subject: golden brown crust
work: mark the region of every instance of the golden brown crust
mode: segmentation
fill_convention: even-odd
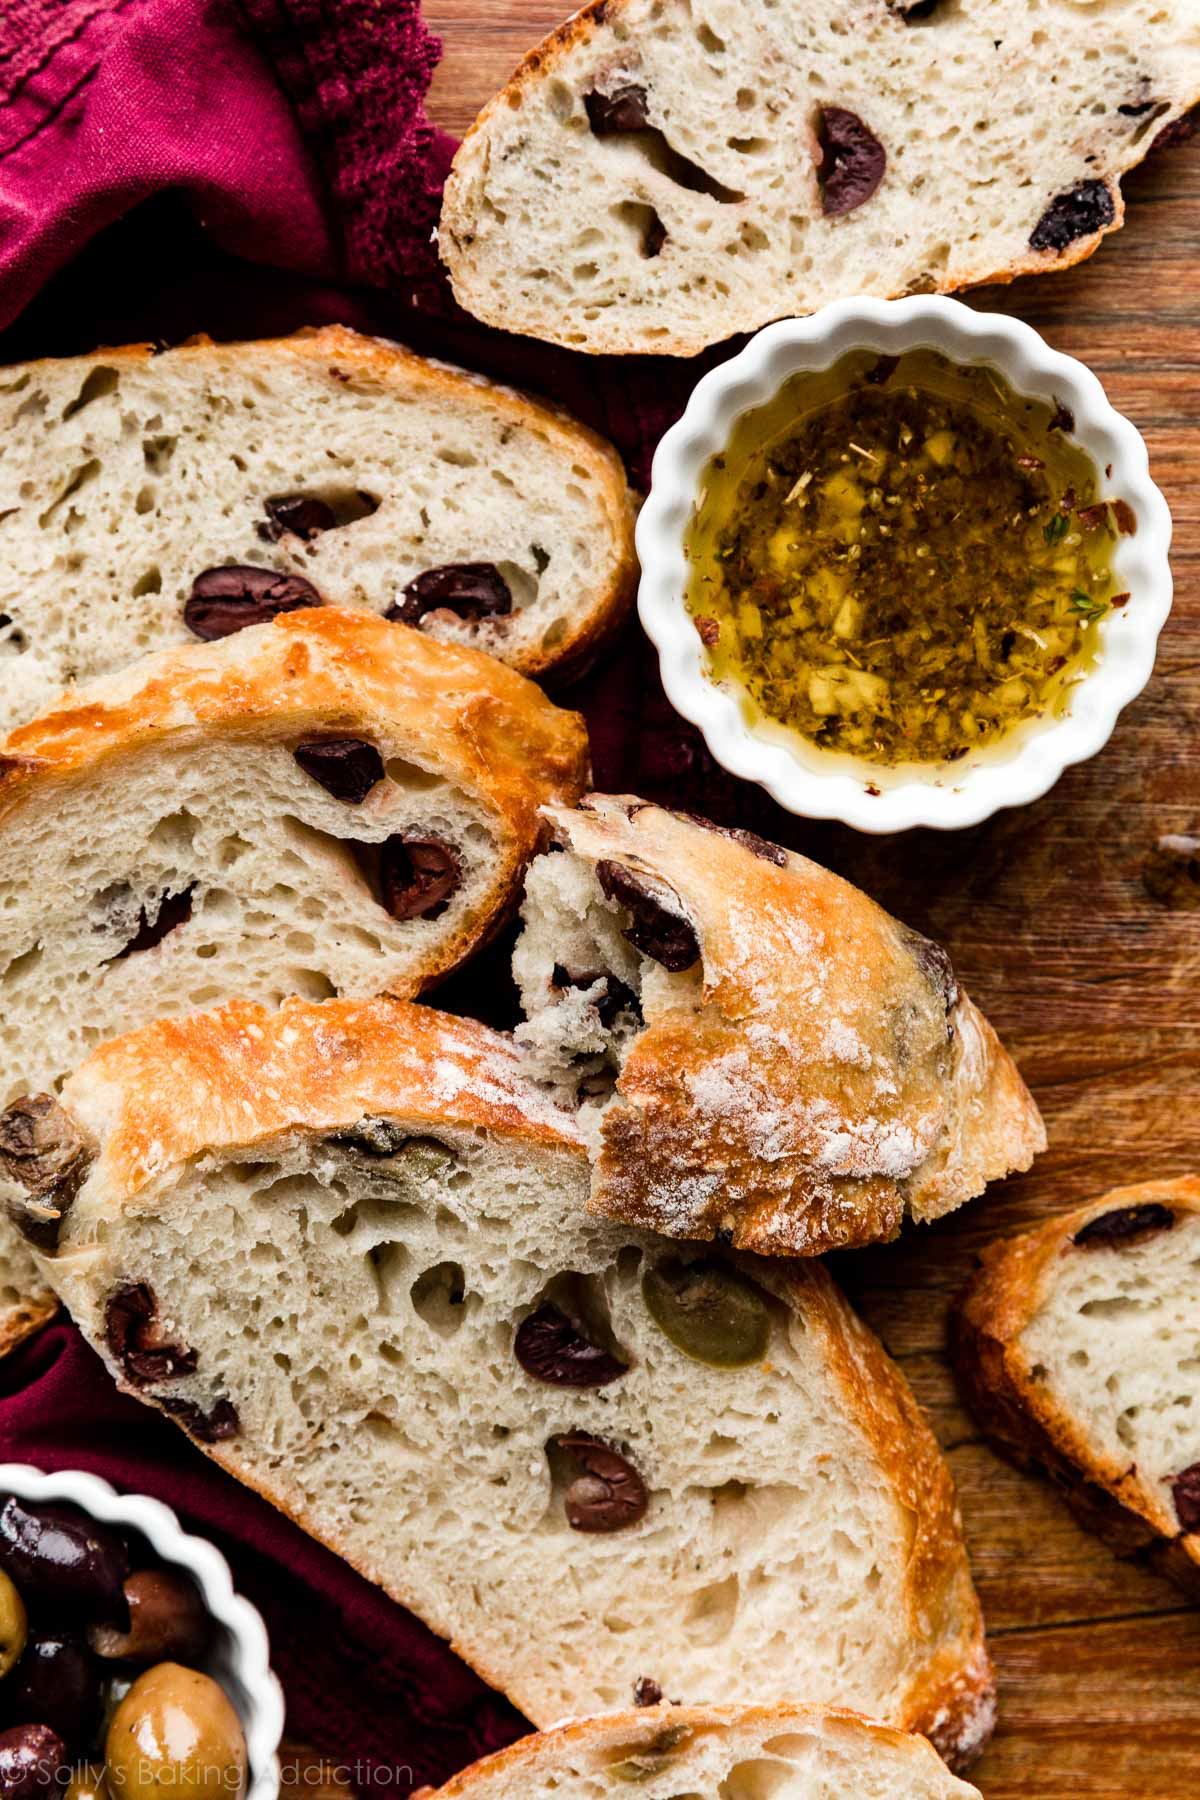
[[[444,1126],[451,1123],[583,1152],[569,1117],[542,1100],[524,1077],[511,1040],[474,1022],[423,1006],[383,998],[366,1001],[286,1001],[278,1011],[243,1001],[181,1019],[161,1020],[101,1045],[65,1083],[62,1103],[102,1145],[89,1187],[89,1205],[125,1205],[150,1179],[208,1149],[253,1146],[294,1130],[326,1133],[353,1126],[367,1114],[401,1114]]]
[[[437,1791],[437,1800],[467,1800],[481,1783],[495,1776],[527,1773],[532,1778],[544,1765],[555,1766],[562,1755],[652,1748],[664,1728],[682,1729],[694,1737],[744,1727],[777,1733],[819,1731],[827,1727],[861,1736],[865,1751],[870,1744],[910,1753],[917,1768],[927,1761],[927,1746],[913,1736],[843,1707],[812,1705],[743,1705],[672,1706],[667,1703],[570,1721],[519,1740],[470,1765]]]
[[[983,1252],[978,1273],[959,1296],[950,1320],[954,1368],[970,1407],[996,1446],[1019,1465],[1041,1469],[1057,1484],[1075,1515],[1120,1555],[1148,1559],[1193,1597],[1200,1598],[1200,1534],[1183,1534],[1135,1467],[1104,1457],[1089,1443],[1086,1433],[1033,1378],[1020,1339],[1052,1287],[1061,1256],[1072,1251],[1074,1237],[1090,1221],[1119,1208],[1158,1203],[1200,1217],[1200,1178],[1184,1177],[1119,1188],[1032,1231],[992,1244]]]
[[[510,665],[524,675],[558,685],[577,678],[628,616],[636,593],[639,568],[633,539],[637,508],[620,456],[612,444],[554,404],[442,361],[420,357],[402,345],[336,324],[302,329],[287,337],[226,344],[221,349],[232,354],[249,347],[281,363],[290,360],[326,366],[331,380],[352,389],[354,383],[374,383],[384,389],[401,387],[435,400],[466,401],[517,426],[537,429],[561,454],[566,468],[575,460],[589,469],[604,516],[612,551],[613,571],[603,587],[576,611],[567,629],[551,648],[539,642],[514,653]],[[147,363],[157,355],[153,345],[135,344],[96,351],[87,363],[102,355],[106,365]],[[169,352],[173,358],[210,352],[213,340],[201,333]],[[58,368],[56,359],[44,359],[29,368]]]
[[[781,1285],[804,1293],[804,1316],[810,1327],[823,1329],[827,1355],[844,1394],[847,1413],[862,1427],[890,1481],[893,1498],[912,1528],[907,1562],[909,1623],[913,1678],[901,1722],[906,1729],[927,1736],[952,1769],[966,1769],[990,1738],[995,1718],[995,1685],[984,1637],[984,1621],[970,1575],[952,1476],[930,1428],[898,1366],[852,1310],[820,1263],[807,1263],[794,1275],[784,1276]]]
[[[199,643],[150,655],[132,667],[80,689],[0,742],[0,832],[19,806],[51,804],[59,783],[85,777],[142,747],[196,735],[260,744],[326,732],[368,736],[384,756],[430,768],[466,790],[498,823],[493,882],[424,969],[423,986],[443,977],[496,930],[515,903],[522,871],[544,833],[538,810],[544,800],[577,795],[587,777],[587,731],[579,715],[556,708],[531,682],[484,653],[440,642],[366,612],[322,607],[285,614],[214,643]]]
[[[597,26],[608,22],[625,9],[625,0],[591,0],[524,55],[507,84],[483,107],[459,145],[445,187],[440,230],[461,245],[473,240],[468,223],[468,183],[474,161],[488,151],[478,143],[494,115],[502,116],[518,104],[521,92],[538,80],[550,77],[575,49],[593,36]],[[1113,219],[1088,236],[1078,238],[1059,250],[1029,250],[1013,263],[999,269],[985,267],[956,279],[931,277],[920,293],[952,294],[987,285],[1008,285],[1021,276],[1062,271],[1092,257],[1106,236],[1123,228],[1126,209],[1121,186],[1123,175],[1139,164],[1154,147],[1155,137],[1149,134],[1140,157],[1126,169],[1103,177],[1113,200]],[[657,335],[649,341],[632,327],[626,336],[605,343],[604,354],[662,354],[686,357],[697,356],[718,340],[712,335]],[[781,314],[755,312],[753,316],[731,317],[721,339],[758,328]],[[535,336],[579,350],[566,331],[544,323]],[[460,303],[486,322],[514,328],[511,321],[491,317],[458,293],[452,265],[448,264]],[[1187,104],[1171,111],[1174,119],[1186,118],[1189,109],[1200,104],[1199,92]],[[886,292],[882,297],[903,297],[914,290],[906,288]],[[585,345],[587,353],[601,353]]]
[[[767,1254],[802,1255],[894,1237],[906,1213],[930,1219],[958,1205],[1013,1168],[1026,1168],[1045,1142],[1040,1116],[1014,1065],[969,999],[958,994],[944,954],[895,921],[852,885],[799,856],[629,798],[591,795],[575,810],[547,809],[560,838],[589,861],[615,861],[671,891],[694,928],[701,948],[704,990],[646,1005],[646,1026],[630,1043],[604,1123],[593,1192],[595,1208],[637,1225],[687,1237],[729,1235],[736,1246]]]

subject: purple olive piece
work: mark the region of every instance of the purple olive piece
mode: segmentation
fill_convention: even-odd
[[[521,1367],[534,1379],[546,1384],[574,1388],[596,1388],[606,1385],[627,1373],[628,1365],[586,1336],[582,1329],[552,1302],[546,1302],[522,1321],[515,1334],[514,1353]]]
[[[555,1441],[559,1449],[567,1454],[580,1471],[566,1489],[563,1498],[567,1520],[572,1529],[587,1533],[605,1533],[621,1529],[638,1522],[647,1510],[648,1498],[644,1483],[635,1467],[611,1445],[590,1433],[574,1432],[557,1437]]]
[[[448,610],[467,621],[511,614],[512,595],[508,584],[496,565],[488,563],[465,563],[442,566],[424,571],[405,586],[401,601],[391,604],[385,615],[390,621],[416,626],[429,611]]]
[[[73,1636],[55,1633],[30,1637],[22,1657],[5,1684],[3,1692],[9,1717],[37,1720],[59,1734],[72,1751],[84,1751],[90,1748],[100,1715],[101,1677],[96,1661],[85,1645]]]
[[[887,160],[884,147],[858,115],[845,108],[829,106],[821,110],[817,133],[821,156],[818,172],[823,213],[827,216],[840,216],[856,209],[873,195],[883,178]]]
[[[0,1800],[49,1800],[63,1791],[69,1779],[70,1769],[67,1747],[57,1733],[42,1724],[17,1725],[0,1733]]]
[[[123,1585],[130,1616],[129,1630],[123,1631],[107,1623],[92,1627],[88,1633],[92,1651],[106,1660],[123,1660],[145,1665],[164,1660],[194,1665],[204,1654],[211,1632],[210,1619],[195,1583],[182,1571],[166,1568],[150,1568],[133,1572]]]
[[[128,1555],[120,1537],[73,1506],[58,1503],[30,1506],[11,1494],[0,1507],[0,1567],[8,1574],[34,1613],[52,1612],[72,1616],[82,1613],[124,1624],[128,1616],[122,1585],[128,1570]]]

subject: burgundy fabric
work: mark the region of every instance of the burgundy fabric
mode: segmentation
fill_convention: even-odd
[[[87,350],[104,343],[266,335],[339,319],[549,394],[615,440],[643,487],[659,433],[677,414],[702,364],[584,358],[482,330],[454,308],[430,239],[452,143],[428,122],[422,100],[437,54],[413,0],[0,0],[0,328],[0,360]],[[356,1768],[359,1787],[396,1789],[437,1780],[521,1731],[522,1720],[417,1622],[191,1447],[171,1424],[117,1392],[72,1327],[61,1322],[0,1366],[0,1459],[84,1468],[160,1497],[228,1551],[241,1587],[265,1612],[288,1700],[290,1732]],[[829,833],[784,820],[759,793],[727,778],[665,703],[649,648],[634,627],[571,698],[589,718],[597,785],[669,801],[830,853]],[[499,945],[446,989],[442,1002],[504,1024],[512,1013],[512,987]]]

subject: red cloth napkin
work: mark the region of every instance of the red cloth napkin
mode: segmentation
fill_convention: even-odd
[[[553,396],[619,443],[635,482],[646,485],[654,442],[681,408],[702,364],[584,358],[483,330],[455,309],[430,240],[453,143],[429,124],[422,101],[438,52],[412,0],[0,0],[0,327],[0,360],[93,349],[99,343],[266,335],[332,319],[387,335]],[[62,1322],[0,1366],[0,1459],[83,1468],[162,1498],[227,1551],[240,1586],[264,1611],[288,1700],[290,1732],[351,1766],[363,1790],[435,1782],[524,1730],[523,1721],[425,1628],[206,1459],[160,1416],[119,1395],[72,1327]],[[636,627],[572,697],[589,718],[598,786],[642,793],[816,848],[828,861],[830,845],[721,772],[665,703],[649,648]],[[513,1005],[502,945],[453,982],[438,1000],[506,1024]]]

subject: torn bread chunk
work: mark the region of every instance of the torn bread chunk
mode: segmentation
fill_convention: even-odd
[[[1015,1460],[1050,1472],[1080,1520],[1121,1554],[1145,1557],[1195,1598],[1200,1598],[1200,1414],[1196,1402],[1196,1378],[1200,1368],[1200,1309],[1196,1297],[1200,1262],[1200,1179],[1184,1177],[1117,1189],[1034,1230],[993,1244],[983,1253],[982,1268],[960,1298],[954,1317],[955,1363],[964,1391],[991,1437]]]
[[[157,355],[144,345],[0,368],[0,730],[9,730],[56,700],[63,688],[116,671],[147,652],[222,634],[291,606],[359,607],[406,622],[432,637],[485,649],[528,675],[563,680],[582,669],[627,613],[635,587],[634,505],[613,447],[560,411],[477,376],[415,356],[397,345],[331,326],[279,340],[226,344],[196,341]],[[224,585],[224,607],[212,605],[212,584]]]
[[[528,1021],[517,1030],[534,1074],[580,1105],[580,1125],[594,1151],[593,1206],[602,1213],[682,1238],[718,1238],[761,1253],[807,1255],[895,1236],[906,1216],[926,1221],[952,1210],[1013,1169],[1025,1169],[1046,1143],[1040,1116],[1012,1061],[958,983],[944,950],[891,918],[856,888],[807,860],[746,832],[730,831],[626,797],[591,795],[575,809],[549,809],[559,848],[534,860],[528,875],[514,969]]]
[[[652,1800],[672,1800],[682,1792],[699,1800],[960,1800],[982,1800],[977,1789],[953,1776],[925,1742],[840,1708],[813,1706],[677,1706],[653,1704],[610,1716],[582,1720],[521,1740],[469,1767],[438,1791],[437,1800],[609,1800],[620,1784],[632,1782]]]
[[[1050,11],[1027,0],[593,0],[529,54],[461,143],[446,187],[437,239],[459,303],[484,322],[589,352],[694,354],[737,333],[847,297],[936,293],[1068,266],[1090,255],[1124,219],[1121,179],[1157,143],[1181,131],[1200,94],[1200,22],[1194,0],[1063,0]]]
[[[670,1243],[588,1212],[588,1160],[572,1119],[531,1083],[511,1040],[423,1005],[291,1001],[275,1013],[244,1003],[147,1028],[103,1045],[64,1085],[54,1142],[87,1146],[87,1173],[65,1205],[42,1206],[33,1232],[43,1270],[121,1385],[169,1413],[220,1462],[415,1611],[537,1724],[627,1706],[639,1677],[690,1703],[721,1687],[732,1700],[836,1699],[933,1737],[949,1757],[968,1760],[991,1729],[991,1677],[949,1472],[902,1376],[817,1264],[740,1258]]]

